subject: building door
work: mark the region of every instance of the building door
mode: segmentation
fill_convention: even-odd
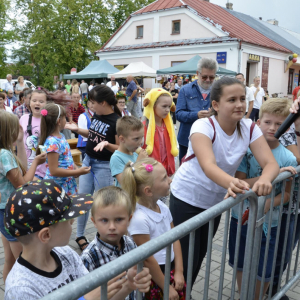
[[[250,64],[251,63],[247,62],[246,73],[246,86],[250,87],[249,86],[249,82],[250,68]]]
[[[293,86],[293,79],[294,69],[289,69],[288,85],[288,94],[292,94]]]

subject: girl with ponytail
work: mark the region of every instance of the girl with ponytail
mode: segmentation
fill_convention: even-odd
[[[157,237],[170,230],[174,227],[172,217],[169,208],[159,199],[169,195],[171,181],[163,165],[152,158],[145,158],[134,163],[130,162],[125,166],[122,178],[122,187],[129,195],[132,202],[132,207],[136,207],[128,228],[128,231],[137,245],[140,246],[148,241]],[[145,267],[149,268],[152,279],[150,289],[145,295],[145,300],[163,299],[164,279],[165,273],[166,249],[163,249],[158,252],[144,261]],[[172,299],[185,300],[185,283],[183,275],[183,268],[181,246],[179,240],[173,243],[171,251],[171,268],[169,294],[168,299]]]
[[[65,128],[71,130],[88,139],[86,146],[86,154],[83,163],[83,167],[91,167],[91,173],[84,175],[79,178],[79,192],[82,193],[92,194],[96,190],[100,189],[107,186],[113,185],[113,178],[110,169],[110,159],[114,151],[118,149],[119,142],[116,131],[116,123],[118,118],[122,116],[120,111],[117,106],[117,101],[114,92],[108,87],[104,85],[99,85],[92,89],[89,93],[88,97],[93,104],[94,109],[94,113],[89,129],[78,128],[77,124],[71,123],[67,123]],[[88,242],[84,235],[86,224],[90,213],[88,213],[78,218],[77,227],[77,236],[76,241],[82,251],[88,244]]]

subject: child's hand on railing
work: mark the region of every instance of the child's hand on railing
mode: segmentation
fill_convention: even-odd
[[[236,193],[242,193],[242,194],[246,193],[244,192],[249,190],[250,185],[246,182],[237,178],[233,178],[233,179],[230,183],[229,187],[225,196],[224,199],[226,199],[230,197],[236,197]]]
[[[108,280],[107,287],[107,293],[108,299],[110,299],[118,292],[122,289],[123,285],[127,280],[126,276],[126,272],[124,270],[124,272],[114,278],[109,281]]]
[[[180,291],[184,288],[184,286],[185,282],[184,277],[182,272],[176,272],[175,270],[174,277],[174,281],[175,285],[174,286],[175,290]]]
[[[151,278],[152,278],[150,274],[149,269],[144,267],[142,271],[141,272],[137,274],[137,267],[135,266],[131,268],[130,268],[127,273],[128,284],[131,289],[134,290],[138,289],[140,292],[145,293],[149,291],[151,283]]]
[[[272,190],[272,185],[270,181],[266,180],[261,176],[255,183],[252,188],[253,191],[259,196],[264,196],[270,194]]]
[[[297,172],[295,168],[291,166],[287,167],[284,167],[280,169],[280,173],[285,172],[285,171],[289,172],[294,175],[298,173]],[[287,179],[291,180],[294,178],[291,177]]]
[[[299,109],[300,97],[294,101],[291,108],[290,107],[290,112],[293,113],[297,113]]]

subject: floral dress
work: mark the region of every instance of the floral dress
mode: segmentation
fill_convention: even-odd
[[[59,154],[58,163],[58,167],[63,169],[74,170],[75,168],[74,162],[71,153],[70,147],[64,135],[61,132],[61,137],[49,136],[46,140],[44,144],[47,153],[51,153],[54,152]],[[72,195],[77,194],[77,185],[74,177],[60,177],[52,176],[48,164],[48,157],[46,163],[47,170],[44,179],[52,179],[63,188],[68,195]]]

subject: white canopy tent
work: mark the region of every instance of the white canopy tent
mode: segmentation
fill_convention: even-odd
[[[108,74],[108,78],[112,78],[110,77],[113,76],[116,78],[125,78],[130,75],[134,76],[132,77],[151,78],[155,78],[157,77],[156,70],[150,67],[143,62],[135,62],[131,63],[125,68],[119,72],[118,72],[114,74]]]

